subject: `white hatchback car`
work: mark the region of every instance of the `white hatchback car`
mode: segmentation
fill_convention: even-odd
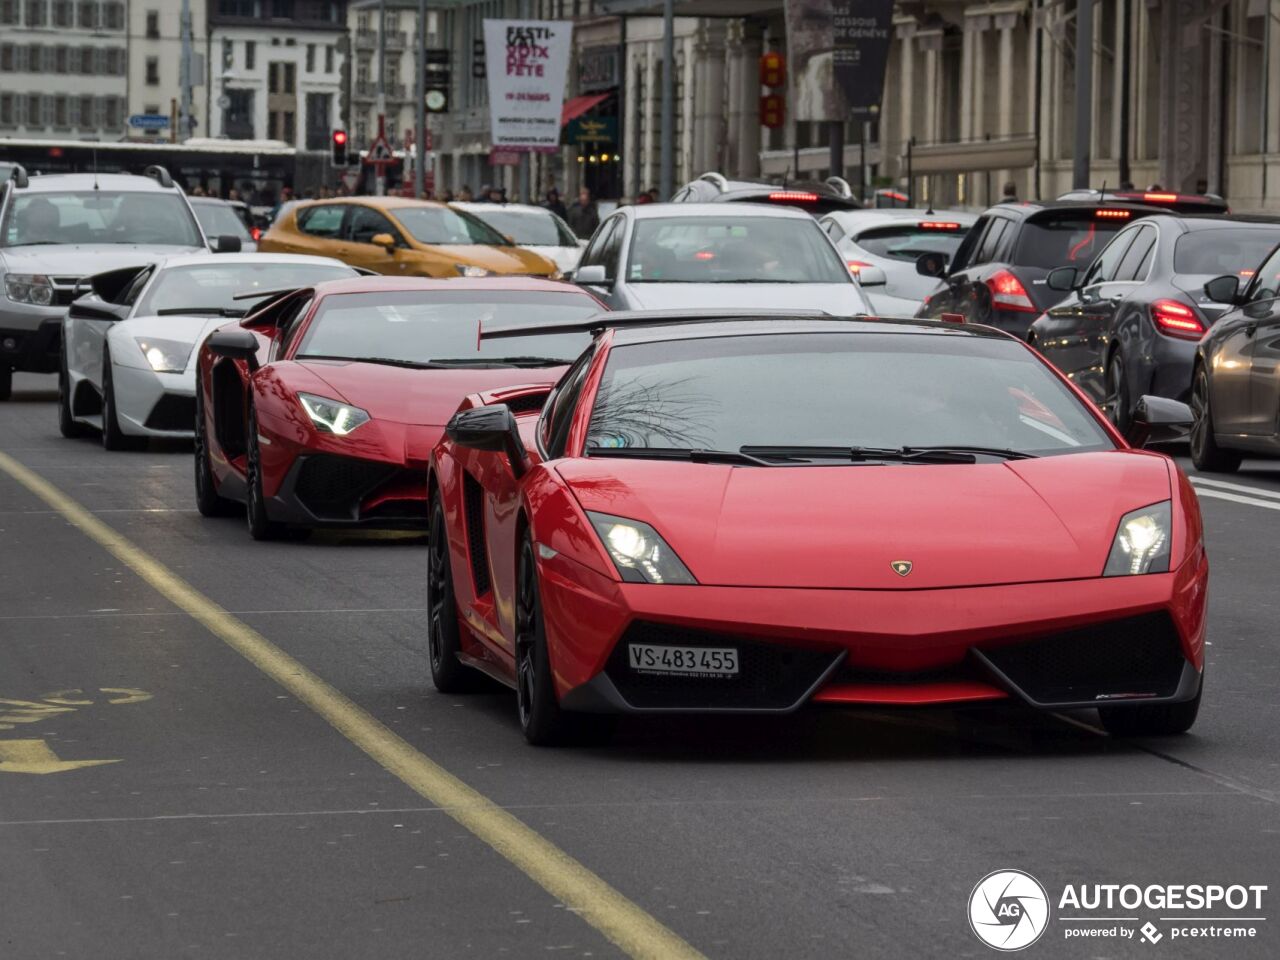
[[[255,293],[268,294],[328,280],[358,276],[356,270],[336,260],[312,256],[261,254],[190,254],[110,271],[89,278],[91,291],[73,302],[63,323],[63,348],[59,373],[59,428],[65,437],[81,436],[89,427],[101,431],[104,448],[113,450],[140,446],[149,437],[189,438],[195,434],[195,349],[210,331],[253,308]]]
[[[950,260],[978,216],[973,213],[911,209],[867,209],[831,212],[820,219],[821,224],[855,273],[874,267],[884,272],[885,284],[881,289],[886,296],[914,303],[908,315],[912,317],[920,304],[938,285],[938,279],[920,275],[916,268],[916,260],[925,253],[940,253]]]
[[[578,239],[565,222],[553,212],[542,207],[522,204],[504,204],[484,202],[455,202],[449,205],[472,214],[519,246],[533,251],[552,261],[562,273],[568,273],[577,266],[586,241]]]

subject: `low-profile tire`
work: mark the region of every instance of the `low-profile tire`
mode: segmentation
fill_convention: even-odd
[[[427,601],[428,617],[428,650],[432,681],[437,691],[447,694],[474,692],[481,686],[482,675],[460,662],[457,656],[461,649],[461,629],[453,583],[452,569],[449,555],[443,505],[438,494],[431,509],[428,538]]]
[[[112,451],[136,450],[146,446],[146,438],[132,436],[124,433],[120,427],[116,411],[112,373],[112,366],[109,354],[104,351],[102,381],[102,443],[105,450]]]
[[[1203,686],[1203,678],[1200,687],[1193,699],[1181,703],[1141,705],[1130,705],[1098,708],[1102,727],[1113,737],[1142,737],[1178,735],[1187,732],[1195,723],[1200,705]]]
[[[270,519],[263,490],[260,452],[255,408],[250,404],[247,419],[246,454],[246,514],[248,530],[252,538],[259,541],[279,539],[287,532],[284,525]]]
[[[194,434],[194,465],[196,505],[200,514],[206,517],[224,516],[231,512],[232,503],[218,494],[209,459],[207,435],[202,394],[197,389]]]
[[[1215,439],[1207,370],[1199,364],[1194,372],[1190,405],[1193,417],[1190,439],[1190,450],[1192,459],[1197,471],[1235,473],[1242,462],[1242,454],[1221,448]]]
[[[547,645],[532,538],[526,530],[521,541],[517,565],[516,602],[516,654],[517,708],[522,731],[530,745],[551,746],[562,744],[570,739],[574,731],[573,719],[560,706],[555,692]]]
[[[71,395],[70,380],[64,353],[61,359],[59,372],[58,419],[59,429],[62,436],[69,439],[83,437],[87,431],[86,427],[73,418],[71,406]]]
[[[1122,356],[1118,348],[1111,354],[1106,367],[1106,399],[1105,404],[1108,417],[1114,426],[1123,434],[1129,429],[1132,419],[1132,404]]]
[[[12,368],[6,365],[0,365],[0,401],[6,401],[10,399],[12,392],[12,378],[13,372]]]

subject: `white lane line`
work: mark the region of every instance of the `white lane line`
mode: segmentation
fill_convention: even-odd
[[[1206,497],[1261,507],[1267,509],[1280,510],[1280,502],[1247,497],[1207,488],[1197,488],[1197,495],[1202,498]]]
[[[1203,485],[1244,494],[1273,499],[1280,499],[1280,490],[1257,487],[1202,477],[1197,474],[1189,478],[1193,484],[1198,486]]]

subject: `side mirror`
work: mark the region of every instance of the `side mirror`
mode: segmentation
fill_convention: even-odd
[[[388,253],[392,253],[395,249],[397,245],[395,238],[391,234],[385,233],[380,233],[372,236],[369,241],[371,244],[379,246],[385,249]]]
[[[236,253],[241,252],[242,246],[241,240],[238,236],[232,235],[221,235],[216,238],[214,245],[214,252],[219,253]]]
[[[1215,278],[1205,283],[1203,289],[1206,296],[1213,302],[1234,305],[1240,305],[1243,301],[1241,295],[1239,277],[1232,275],[1223,275]]]
[[[859,284],[864,287],[877,286],[884,286],[887,282],[887,277],[883,269],[879,267],[867,265],[860,267],[856,275]]]
[[[219,356],[246,361],[251,371],[257,370],[258,339],[252,332],[242,329],[214,331],[208,338],[207,343],[211,352]]]
[[[80,297],[71,304],[68,311],[68,317],[75,319],[83,319],[113,322],[126,319],[131,309],[129,305],[117,304],[104,300],[96,294],[91,293]]]
[[[1050,271],[1046,278],[1045,283],[1048,288],[1060,292],[1069,292],[1076,289],[1079,273],[1077,268],[1073,266],[1063,266]]]
[[[580,266],[575,272],[573,279],[576,284],[590,286],[606,286],[610,285],[605,267],[601,265]]]
[[[919,256],[916,261],[916,267],[917,273],[923,276],[935,278],[942,278],[946,276],[947,270],[947,257],[943,254],[936,252],[927,252]]]
[[[514,414],[506,404],[495,404],[460,411],[454,415],[446,426],[445,431],[448,438],[460,446],[482,451],[505,452],[514,475],[518,478],[524,474],[528,467],[528,460]]]
[[[1189,406],[1178,401],[1158,396],[1145,395],[1140,398],[1133,411],[1129,428],[1126,432],[1125,438],[1132,447],[1140,448],[1180,441],[1186,438],[1192,426],[1193,416]]]

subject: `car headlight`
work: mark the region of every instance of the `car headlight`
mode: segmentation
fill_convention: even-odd
[[[588,516],[623,579],[627,581],[660,584],[697,584],[696,580],[672,549],[648,523],[589,511]]]
[[[318,431],[344,436],[370,420],[369,414],[362,409],[326,398],[299,392],[299,400]]]
[[[143,337],[136,337],[135,340],[148,363],[155,372],[180,373],[185,370],[189,356],[193,348],[193,344],[169,340]]]
[[[486,277],[491,275],[491,271],[480,266],[459,263],[454,266],[461,277],[475,278]]]
[[[53,287],[50,278],[45,275],[19,274],[6,274],[5,279],[5,291],[8,299],[15,302],[44,306],[50,306],[53,301]]]
[[[1170,566],[1171,505],[1169,500],[1126,513],[1120,521],[1103,574],[1107,577],[1169,572]]]

